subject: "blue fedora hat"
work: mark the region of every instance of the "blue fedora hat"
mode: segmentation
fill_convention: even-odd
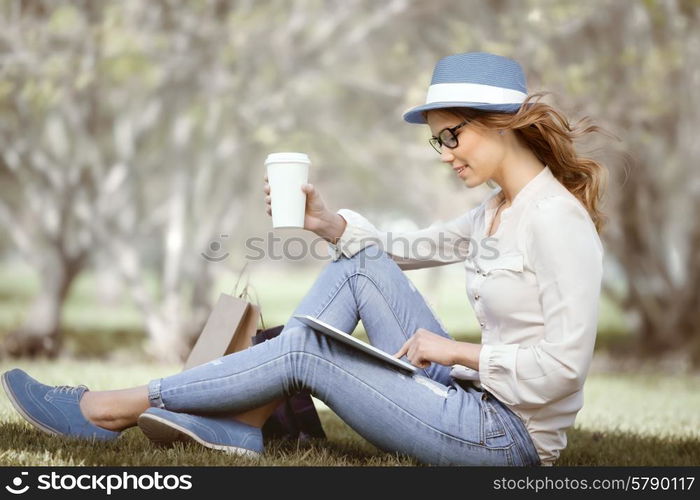
[[[402,116],[408,123],[426,124],[421,112],[429,110],[453,107],[465,107],[488,111],[511,113],[516,113],[527,96],[526,80],[522,67],[514,60],[493,54],[481,52],[474,52],[450,55],[439,60],[435,67],[425,103],[407,110]]]

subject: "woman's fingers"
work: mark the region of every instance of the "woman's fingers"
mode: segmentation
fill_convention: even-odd
[[[406,343],[408,343],[406,356],[411,364],[420,368],[426,368],[430,363],[425,361],[421,352],[420,347],[415,335]]]
[[[409,360],[413,365],[418,366],[418,362],[419,360],[416,352],[417,348],[416,349],[415,343],[412,343],[408,350],[407,355],[408,360]]]
[[[266,209],[266,214],[270,216],[271,216],[271,204],[270,187],[267,174],[265,174],[264,177],[264,183],[263,190],[266,195],[265,197]]]
[[[407,353],[411,340],[412,339],[408,339],[403,345],[398,352],[394,354],[394,357],[399,358],[399,359],[404,355]]]

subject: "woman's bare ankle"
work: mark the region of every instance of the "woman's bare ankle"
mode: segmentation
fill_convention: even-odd
[[[106,429],[115,430],[109,425],[111,420],[107,414],[106,414],[104,405],[100,401],[99,392],[95,391],[86,391],[83,395],[80,401],[80,408],[83,415],[87,420],[93,424]]]
[[[80,408],[86,419],[95,425],[113,431],[120,431],[135,425],[138,417],[148,405],[146,397],[145,404],[138,396],[138,390],[124,390],[122,391],[86,391],[80,401]]]

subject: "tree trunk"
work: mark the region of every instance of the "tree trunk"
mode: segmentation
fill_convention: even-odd
[[[84,264],[84,258],[80,257],[72,259],[67,258],[59,252],[47,252],[51,256],[46,256],[41,265],[41,283],[39,292],[29,309],[28,314],[23,324],[15,330],[11,331],[3,342],[2,351],[8,355],[15,357],[27,357],[48,356],[52,358],[58,354],[62,343],[61,332],[61,322],[63,306],[71,286]]]
[[[148,337],[145,349],[147,353],[155,359],[165,362],[179,364],[185,360],[191,348],[186,341],[186,335],[183,334],[176,318],[165,318],[157,313],[153,312],[147,315],[146,322]]]

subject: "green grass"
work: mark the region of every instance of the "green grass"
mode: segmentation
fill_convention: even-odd
[[[700,375],[669,376],[649,374],[604,374],[590,374],[585,387],[585,404],[578,416],[575,427],[568,432],[569,443],[556,465],[657,466],[698,465],[700,459]],[[97,446],[47,435],[34,429],[20,418],[4,395],[0,399],[0,466],[47,465],[208,465],[381,466],[416,465],[412,459],[381,452],[352,430],[322,403],[316,402],[328,440],[300,444],[280,441],[267,443],[266,453],[259,460],[233,457],[191,444],[178,444],[172,448],[156,448],[135,428],[128,430],[118,441]],[[179,367],[146,363],[109,363],[94,361],[61,360],[56,362],[24,361],[0,363],[0,371],[19,366],[43,382],[54,384],[87,384],[92,390],[111,389],[143,384],[151,379],[178,371]]]

